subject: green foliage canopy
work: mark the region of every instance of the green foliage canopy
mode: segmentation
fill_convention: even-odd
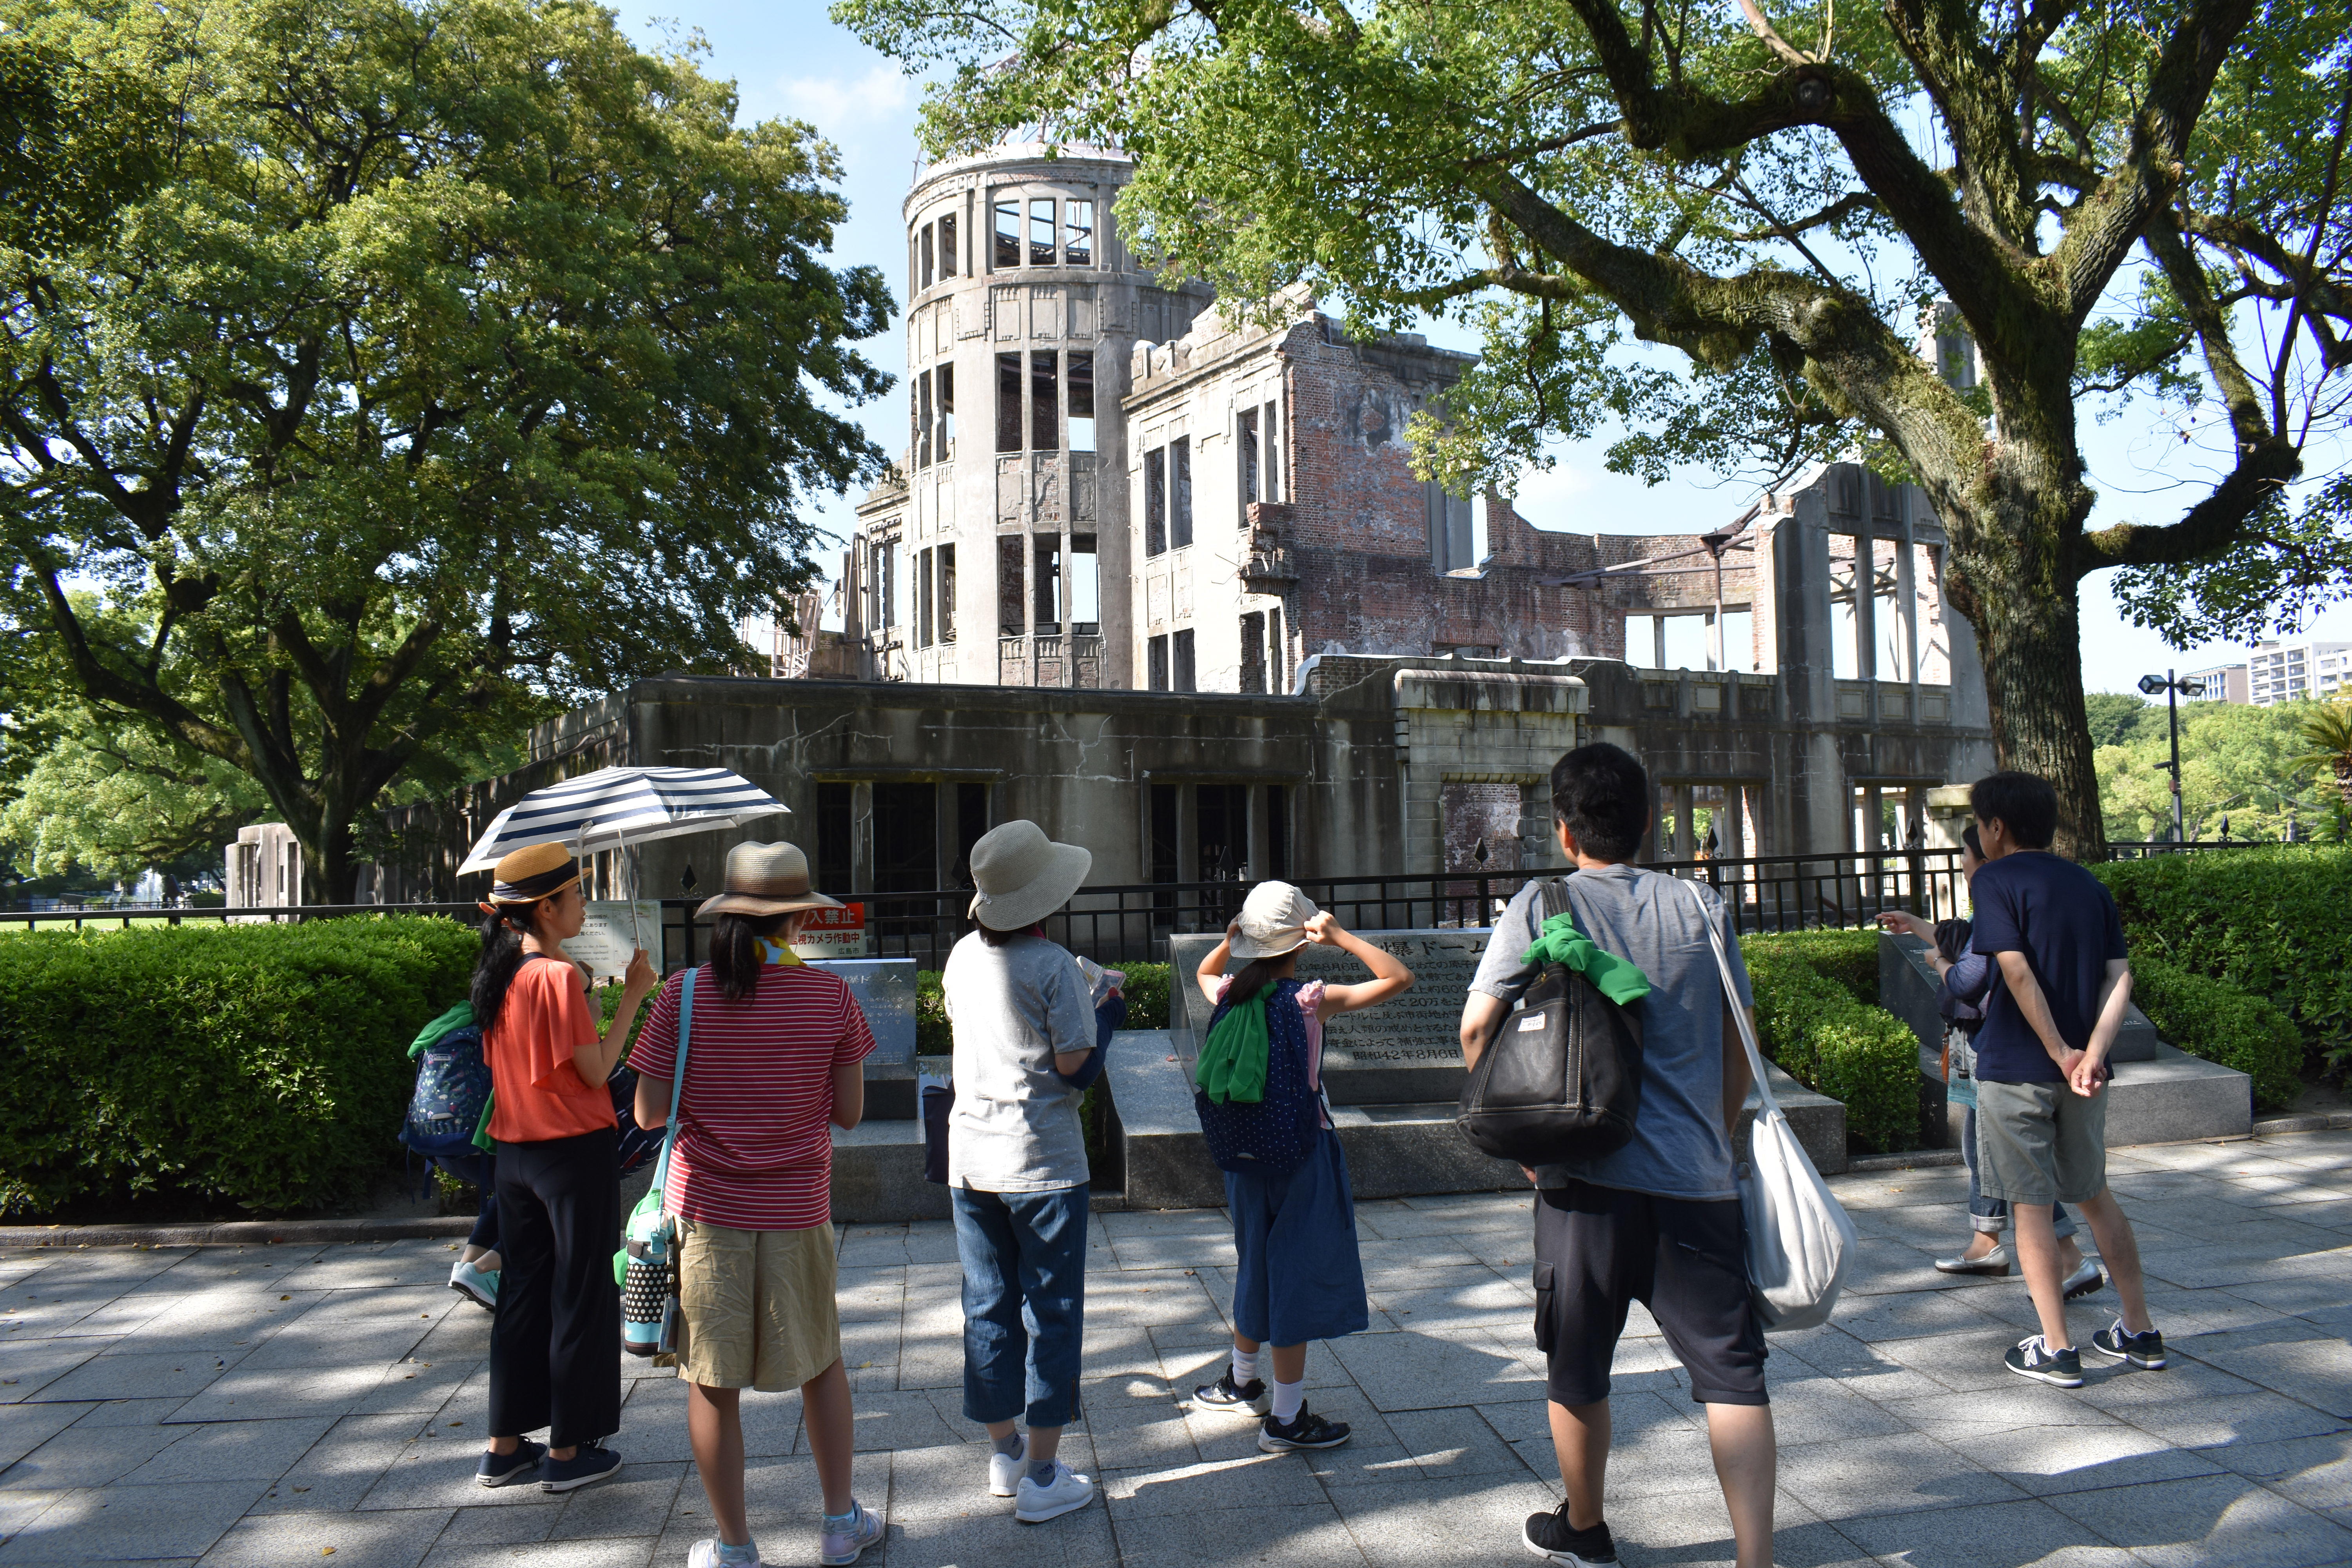
[[[1463,489],[1546,462],[1546,442],[1622,426],[1610,465],[1651,479],[1685,464],[1774,478],[1853,448],[1925,486],[1950,537],[1947,588],[1983,647],[2000,759],[2053,779],[2064,806],[2062,848],[2096,850],[2097,795],[2081,693],[2076,584],[2093,570],[2131,568],[2129,600],[2174,632],[2295,610],[2342,592],[2352,556],[2352,484],[2290,500],[2312,434],[2341,431],[2352,320],[2352,216],[2342,158],[2352,126],[2352,5],[2344,0],[2183,0],[2183,4],[1985,7],[1955,0],[1697,7],[1670,0],[1544,0],[1505,6],[1339,0],[836,0],[834,14],[886,53],[957,68],[925,106],[926,143],[946,154],[1018,131],[1126,147],[1138,162],[1118,216],[1172,270],[1204,278],[1238,301],[1303,282],[1370,328],[1443,312],[1483,335],[1484,360],[1418,435],[1428,468]],[[2087,527],[2095,500],[2077,437],[2079,412],[2148,398],[2210,446],[2214,479],[2171,518]],[[1982,381],[1964,389],[1938,361],[1972,345]],[[1680,353],[1681,363],[1627,351],[1634,339]]]
[[[2305,837],[2326,815],[2326,801],[2295,761],[2306,747],[2299,733],[2309,702],[2266,707],[2215,701],[2182,704],[2179,713],[2184,825],[2192,837],[2218,837],[2220,819],[2228,816],[2231,837],[2283,839],[2291,816]],[[2112,838],[2136,840],[2168,837],[2171,824],[2168,725],[2161,705],[2150,705],[2120,742],[2100,746],[2096,757],[2106,833]]]
[[[683,56],[639,52],[604,9],[566,0],[0,1],[8,69],[34,85],[11,203],[50,217],[0,226],[0,614],[55,643],[69,695],[249,777],[305,845],[310,887],[346,899],[355,872],[352,823],[404,775],[577,699],[665,668],[721,668],[745,657],[735,626],[793,595],[811,575],[806,497],[877,473],[882,456],[833,405],[877,396],[889,379],[846,345],[884,327],[891,304],[878,272],[822,264],[844,212],[835,156],[803,124],[735,125],[735,95]],[[58,153],[133,124],[152,159],[83,163]],[[78,609],[75,588],[99,589],[111,616]]]

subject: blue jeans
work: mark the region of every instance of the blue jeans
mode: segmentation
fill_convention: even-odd
[[[2003,1199],[1984,1196],[1980,1188],[1977,1139],[1977,1106],[1969,1105],[1964,1128],[1963,1151],[1969,1175],[1969,1194],[1972,1226],[1978,1232],[1998,1237],[2007,1226],[2010,1205]],[[2075,1235],[2078,1226],[2063,1204],[2053,1205],[2053,1232],[2059,1239]]]
[[[1075,1418],[1082,1353],[1086,1246],[1090,1188],[1083,1184],[1055,1192],[1002,1194],[961,1188],[951,1189],[954,1220],[963,1276],[964,1342],[964,1415],[985,1425],[1024,1415],[1031,1427],[1060,1428]]]
[[[450,1175],[477,1188],[478,1194],[478,1215],[467,1245],[495,1252],[499,1247],[495,1155],[479,1150],[471,1154],[442,1157],[437,1162]]]

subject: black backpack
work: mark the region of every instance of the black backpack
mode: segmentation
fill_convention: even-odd
[[[1580,974],[1559,964],[1548,964],[1482,1054],[1463,1089],[1456,1124],[1473,1145],[1490,1155],[1529,1167],[1605,1155],[1629,1142],[1639,1112],[1643,1049],[1641,1004],[1625,1006],[1610,1000]],[[1566,883],[1556,879],[1544,885],[1538,897],[1538,931],[1548,917],[1570,910]]]

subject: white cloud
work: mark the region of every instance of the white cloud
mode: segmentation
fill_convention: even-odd
[[[897,67],[877,63],[857,78],[782,78],[777,85],[789,113],[810,121],[833,141],[848,142],[886,123],[896,129],[911,99],[910,83]]]

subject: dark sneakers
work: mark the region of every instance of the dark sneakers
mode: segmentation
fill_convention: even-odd
[[[2073,1388],[2081,1386],[2084,1382],[2078,1352],[2071,1347],[2053,1352],[2040,1334],[2021,1341],[2005,1355],[2005,1365],[2017,1374],[2059,1387]]]
[[[486,1451],[481,1454],[477,1472],[478,1484],[485,1488],[496,1488],[536,1479],[547,1451],[544,1446],[524,1437],[513,1454],[500,1456]]]
[[[1618,1563],[1612,1538],[1605,1521],[1586,1530],[1576,1530],[1569,1521],[1569,1506],[1564,1500],[1553,1511],[1528,1515],[1523,1532],[1523,1542],[1529,1553],[1571,1568],[1588,1568]]]
[[[1270,1394],[1263,1379],[1254,1378],[1244,1384],[1235,1384],[1229,1364],[1214,1384],[1197,1385],[1193,1397],[1194,1407],[1206,1411],[1238,1412],[1261,1416],[1267,1413],[1271,1403]]]
[[[2092,1348],[2098,1353],[2144,1370],[2158,1370],[2168,1365],[2160,1331],[2153,1329],[2136,1334],[2126,1331],[2119,1317],[2110,1328],[2095,1331],[2092,1337]]]
[[[1295,1419],[1286,1425],[1269,1415],[1264,1420],[1257,1447],[1264,1452],[1277,1453],[1301,1449],[1323,1449],[1339,1447],[1349,1441],[1352,1431],[1347,1424],[1331,1422],[1302,1406]]]
[[[559,1459],[551,1456],[545,1458],[540,1489],[546,1492],[564,1492],[581,1488],[606,1479],[617,1471],[622,1462],[619,1455],[595,1442],[585,1442],[579,1445],[572,1459]]]

